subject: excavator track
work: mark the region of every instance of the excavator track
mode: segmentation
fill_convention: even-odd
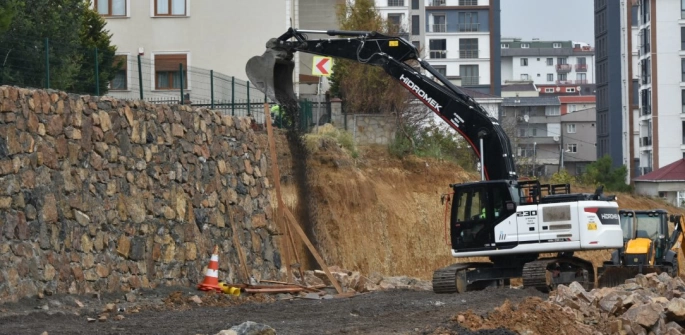
[[[522,273],[523,283],[524,287],[533,287],[540,291],[547,293],[556,288],[556,286],[561,284],[568,285],[575,280],[582,285],[588,290],[594,289],[594,268],[591,262],[582,259],[577,257],[559,257],[557,258],[545,258],[536,260],[525,264]],[[560,270],[556,277],[552,274],[549,281],[547,277],[548,271],[548,266],[557,262],[560,266]]]
[[[432,283],[434,293],[462,293],[466,291],[467,284],[464,271],[469,267],[470,263],[457,263],[434,271]]]

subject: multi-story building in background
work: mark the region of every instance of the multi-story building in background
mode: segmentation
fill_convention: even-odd
[[[636,11],[639,43],[637,47],[639,58],[637,68],[639,76],[639,129],[640,167],[646,172],[658,169],[685,157],[685,2],[678,0],[640,0]]]
[[[634,41],[631,29],[631,23],[634,13],[632,0],[595,0],[595,40],[596,58],[595,62],[597,125],[597,157],[611,156],[613,167],[626,166],[628,170],[627,183],[635,174],[635,170],[633,142],[635,137],[633,132],[634,102],[632,98],[634,94],[633,85],[634,77],[632,47]]]
[[[539,86],[543,85],[547,88],[558,92],[557,88],[569,93],[581,93],[578,86],[594,83],[594,49],[586,43],[567,41],[542,41],[535,39],[527,42],[517,38],[501,38],[502,56],[501,69],[503,82],[514,81],[531,81]]]
[[[424,19],[418,26],[418,30],[412,29],[411,33],[420,36],[425,35],[425,41],[420,45],[428,62],[449,79],[462,86],[485,93],[496,95],[501,95],[500,52],[500,0],[423,0],[425,8],[424,13],[418,12],[418,20]],[[390,3],[404,0],[386,0]],[[416,20],[416,14],[412,14],[412,18]]]
[[[596,160],[596,147],[595,143],[596,135],[596,111],[594,107],[564,113],[563,110],[560,120],[562,134],[560,141],[560,146],[561,150],[560,155],[563,166],[571,175],[580,175],[586,172],[588,165]],[[564,107],[562,101],[562,109]],[[565,97],[558,97],[562,99]]]
[[[292,1],[264,0],[257,6],[252,2],[169,0],[94,0],[92,5],[108,23],[106,27],[112,35],[112,44],[116,46],[118,59],[123,61],[124,67],[112,82],[109,94],[122,97],[137,97],[142,82],[144,97],[167,95],[179,96],[181,86],[191,98],[209,99],[210,69],[216,73],[217,96],[222,93],[217,86],[222,85],[221,90],[231,90],[231,76],[243,82],[248,79],[245,72],[245,66],[250,57],[263,54],[265,45],[270,38],[280,36],[289,25]],[[142,68],[139,75],[137,60],[139,54],[141,58]],[[181,73],[179,63],[185,70]]]

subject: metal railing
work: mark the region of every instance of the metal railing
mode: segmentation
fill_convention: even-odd
[[[648,146],[652,145],[652,137],[641,137],[639,143],[640,146]]]
[[[447,25],[445,24],[433,24],[431,27],[431,31],[429,32],[436,32],[434,33],[441,32],[447,32]]]
[[[566,85],[573,84],[573,81],[571,80],[558,80],[557,79],[556,84],[562,85]]]
[[[475,32],[479,31],[479,27],[480,27],[479,23],[459,23],[458,26],[458,31],[461,32]]]
[[[572,69],[571,65],[569,64],[557,64],[556,67],[556,71],[559,73],[567,73],[571,71]]]
[[[432,0],[429,5],[430,6],[445,6],[446,4],[446,0]]]
[[[429,53],[431,59],[442,59],[446,58],[447,51],[445,50],[431,50]]]
[[[586,79],[578,79],[573,82],[576,84],[588,84],[588,80]]]
[[[459,50],[459,58],[464,59],[472,59],[479,58],[479,50]]]
[[[575,67],[576,72],[586,72],[588,68],[588,65],[586,64],[576,64]]]
[[[470,85],[479,85],[479,76],[462,76],[461,79],[461,86]]]
[[[651,115],[651,105],[642,105],[640,109],[640,115]]]
[[[388,2],[387,6],[390,7],[404,7],[404,0],[388,0]]]

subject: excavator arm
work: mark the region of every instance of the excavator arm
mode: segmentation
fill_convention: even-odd
[[[404,39],[367,31],[326,31],[298,30],[290,28],[286,33],[267,42],[267,49],[262,56],[256,56],[247,61],[246,72],[251,82],[274,101],[284,106],[297,106],[297,99],[293,90],[292,72],[294,68],[293,57],[295,52],[300,52],[346,59],[382,68],[462,136],[469,144],[478,158],[483,162],[484,177],[488,180],[516,180],[517,178],[510,140],[497,120],[489,115],[473,98],[458,88],[436,70],[426,61],[419,58],[417,49]],[[430,78],[408,64],[413,60],[435,78]],[[338,37],[321,39],[309,39],[307,34],[322,34]]]

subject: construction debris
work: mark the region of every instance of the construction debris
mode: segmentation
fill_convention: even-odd
[[[559,285],[546,301],[536,297],[528,298],[515,307],[507,301],[492,312],[484,316],[480,316],[470,311],[454,316],[453,321],[472,330],[491,329],[502,327],[513,330],[521,334],[544,334],[557,332],[561,329],[563,334],[626,334],[681,334],[685,332],[685,284],[679,277],[673,278],[664,273],[660,274],[651,273],[646,275],[641,274],[633,279],[626,280],[624,284],[615,287],[594,289],[588,292],[578,282],[573,282],[569,286]]]

